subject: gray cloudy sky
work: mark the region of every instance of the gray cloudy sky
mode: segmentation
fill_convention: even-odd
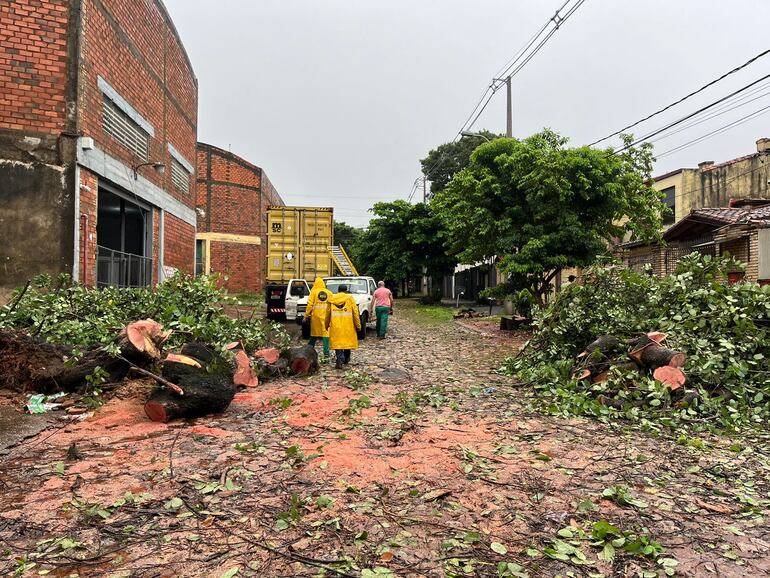
[[[407,197],[420,168],[419,161],[430,148],[452,139],[495,73],[555,12],[562,0],[165,0],[193,62],[200,89],[199,140],[228,149],[265,169],[286,203],[335,207],[337,219],[359,226],[365,225],[372,202]],[[585,144],[610,133],[674,100],[766,49],[770,1],[754,0],[588,0],[514,80],[514,136],[526,136],[547,126],[569,137],[574,144]],[[743,124],[679,152],[660,157],[656,173],[708,160],[721,161],[752,152],[756,138],[770,135],[770,111]],[[770,72],[770,55],[707,92],[642,127],[647,132]],[[656,143],[659,154],[770,105],[768,89],[754,94],[757,100]],[[499,92],[475,128],[505,132],[505,96]]]

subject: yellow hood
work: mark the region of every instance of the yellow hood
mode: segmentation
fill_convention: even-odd
[[[313,290],[317,290],[326,289],[325,284],[322,278],[318,277],[319,278],[316,278],[312,288]]]

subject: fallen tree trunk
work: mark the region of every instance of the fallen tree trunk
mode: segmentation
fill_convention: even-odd
[[[94,373],[98,367],[105,371],[107,381],[113,382],[122,381],[133,366],[141,367],[149,365],[160,358],[160,351],[169,334],[155,321],[145,320],[130,324],[113,340],[120,351],[120,356],[114,356],[100,348],[89,349],[73,364],[68,362],[73,356],[73,347],[49,344],[36,337],[20,332],[0,331],[0,385],[8,389],[46,393],[61,391],[74,391],[87,384],[86,378]]]
[[[165,422],[180,418],[193,418],[223,411],[228,407],[234,397],[236,389],[230,364],[226,362],[207,346],[197,343],[184,345],[181,350],[185,357],[198,361],[198,366],[185,360],[176,361],[178,356],[170,355],[164,361],[162,369],[162,378],[178,385],[183,391],[183,396],[173,389],[159,385],[154,389],[145,405],[145,413],[153,421]]]
[[[315,348],[305,344],[304,346],[291,348],[283,352],[282,356],[287,360],[289,370],[294,374],[302,376],[308,375],[318,370],[319,365],[318,354]]]
[[[154,389],[144,407],[147,415],[152,421],[167,422],[174,419],[199,417],[224,411],[233,400],[236,390],[231,375],[223,372],[209,373],[205,370],[181,363],[171,362],[164,364],[163,377],[181,386],[185,395],[180,395],[168,388],[159,386]]]

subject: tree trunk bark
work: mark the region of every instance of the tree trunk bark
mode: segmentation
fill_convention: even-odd
[[[145,412],[152,421],[167,422],[174,419],[199,417],[224,411],[232,401],[236,391],[236,387],[230,375],[224,372],[209,373],[205,370],[178,363],[166,363],[163,369],[163,377],[180,385],[184,392],[181,396],[167,388],[159,386],[155,388],[145,405]]]

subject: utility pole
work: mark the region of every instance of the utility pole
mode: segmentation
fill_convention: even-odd
[[[423,203],[427,203],[427,177],[424,176],[422,179],[423,183]]]
[[[511,76],[506,77],[507,103],[507,126],[506,135],[509,139],[513,136],[512,131],[513,125],[512,102],[512,93]]]

